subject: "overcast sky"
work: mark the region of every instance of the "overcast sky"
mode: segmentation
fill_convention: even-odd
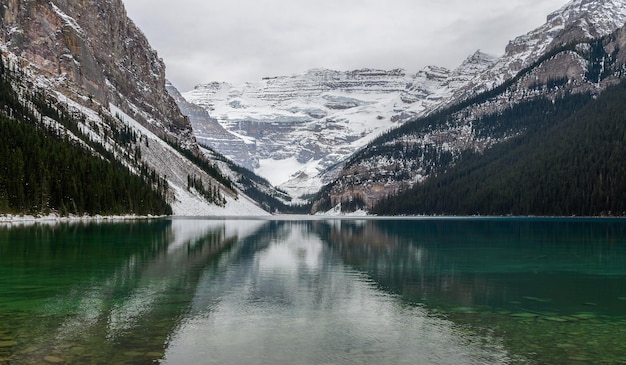
[[[305,72],[312,68],[327,68],[343,71],[364,68],[394,69],[403,68],[410,72],[416,72],[429,64],[455,68],[468,56],[478,49],[494,55],[501,55],[508,41],[543,24],[548,14],[564,5],[568,0],[443,0],[437,1],[415,0],[254,0],[207,1],[195,0],[124,0],[130,18],[140,27],[166,64],[168,78],[180,91],[188,91],[198,84],[213,81],[225,81],[238,84],[248,81],[257,81],[266,76],[288,75]]]

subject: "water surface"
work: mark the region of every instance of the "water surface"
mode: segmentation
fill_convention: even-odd
[[[0,364],[152,364],[402,364],[493,364],[626,363],[626,223],[621,220],[504,219],[280,219],[272,220],[168,219],[139,222],[0,226]]]

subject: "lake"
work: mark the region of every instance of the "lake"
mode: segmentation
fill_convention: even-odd
[[[449,218],[395,219],[333,219],[302,217],[280,217],[271,219],[228,219],[174,218],[120,222],[8,224],[0,225],[0,364],[500,364],[626,364],[626,220],[614,219]]]

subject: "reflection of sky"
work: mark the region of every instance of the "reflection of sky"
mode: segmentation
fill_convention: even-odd
[[[128,257],[115,273],[105,280],[92,283],[89,287],[79,287],[51,300],[46,309],[49,315],[61,312],[76,303],[74,311],[60,325],[56,338],[63,341],[79,334],[87,335],[92,327],[99,325],[104,318],[106,325],[106,338],[111,341],[136,329],[140,321],[154,311],[167,296],[167,291],[180,284],[180,279],[186,270],[192,269],[193,260],[202,259],[202,250],[191,256],[188,250],[202,244],[203,239],[214,237],[223,242],[232,238],[245,238],[265,223],[261,221],[240,224],[242,222],[194,219],[188,220],[174,219],[167,231],[167,252],[155,252],[155,256],[146,258],[144,253]],[[123,297],[117,298],[115,293],[131,288]]]
[[[208,272],[200,279],[190,313],[171,336],[165,359],[165,364],[222,364],[235,363],[258,364],[308,364],[327,363],[344,364],[385,363],[465,363],[504,363],[507,356],[497,344],[485,347],[457,332],[451,322],[431,316],[424,308],[405,305],[396,297],[380,290],[367,276],[346,267],[311,229],[309,224],[287,224],[289,234],[275,236],[271,244],[250,255],[223,262],[217,270]],[[260,235],[259,240],[268,238]]]
[[[319,269],[322,249],[322,242],[318,237],[312,236],[305,237],[303,231],[299,229],[294,229],[289,232],[289,236],[285,238],[283,244],[270,246],[268,249],[258,254],[258,264],[264,271],[281,270],[293,271],[303,266],[310,270],[314,270]]]
[[[253,220],[249,221],[239,220],[198,219],[188,218],[183,219],[175,218],[171,220],[171,235],[168,249],[171,253],[187,243],[195,241],[206,236],[207,232],[222,231],[226,237],[246,237],[253,233],[261,226],[266,223],[261,220]]]

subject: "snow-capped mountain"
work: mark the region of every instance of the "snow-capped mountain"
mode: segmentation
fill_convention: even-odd
[[[413,76],[399,69],[389,71],[366,69],[346,72],[318,69],[299,75],[265,78],[259,82],[246,84],[238,87],[225,83],[211,83],[199,86],[183,95],[187,101],[203,108],[237,139],[246,143],[232,143],[232,137],[225,138],[222,134],[204,133],[205,126],[215,125],[213,120],[194,124],[194,132],[200,143],[214,148],[241,165],[251,169],[296,197],[313,193],[334,178],[341,162],[385,131],[424,113],[448,99],[453,92],[491,65],[495,59],[477,51],[454,71],[431,65]],[[182,101],[181,108],[186,109]]]
[[[350,198],[350,191],[358,190],[368,204],[403,187],[422,181],[436,171],[442,155],[450,156],[451,163],[464,150],[482,151],[520,131],[511,128],[509,135],[491,136],[478,135],[471,123],[479,117],[500,112],[520,102],[540,97],[554,98],[569,92],[599,92],[619,76],[621,61],[615,59],[619,45],[601,45],[591,42],[618,30],[626,21],[626,0],[574,0],[549,15],[545,24],[510,42],[503,56],[497,58],[478,52],[472,55],[454,71],[432,65],[412,76],[401,70],[384,71],[362,70],[347,72],[312,70],[305,74],[270,78],[238,87],[224,83],[201,85],[183,95],[188,101],[205,109],[228,131],[245,142],[250,159],[240,159],[232,152],[225,154],[241,164],[247,166],[296,197],[313,193],[325,184],[339,178],[333,185],[333,203]],[[448,122],[418,136],[404,136],[385,147],[396,149],[418,144],[424,152],[421,161],[406,160],[399,154],[396,160],[374,154],[360,167],[352,161],[344,168],[346,161],[386,131],[397,128],[407,122],[456,106],[460,107]],[[205,138],[202,143],[219,148],[217,143]],[[485,92],[492,93],[481,100],[471,99]],[[371,179],[381,173],[380,182],[368,184]],[[599,53],[607,54],[604,60],[597,59]],[[601,70],[591,70],[599,64]]]
[[[143,34],[127,16],[122,0],[100,2],[76,0],[48,1],[7,1],[0,10],[0,46],[4,63],[11,69],[19,69],[21,77],[11,85],[22,97],[22,102],[49,125],[54,124],[60,129],[66,129],[59,121],[43,119],[43,113],[28,102],[32,95],[45,99],[48,106],[69,113],[77,122],[78,130],[64,132],[86,146],[98,146],[89,151],[103,159],[110,154],[135,174],[143,170],[152,171],[167,182],[168,200],[175,215],[250,214],[267,214],[230,184],[209,161],[203,159],[188,119],[183,115],[165,88],[165,66]],[[213,199],[207,199],[198,186],[212,186]],[[189,187],[189,176],[197,179],[195,187]],[[120,131],[133,138],[120,139]]]

